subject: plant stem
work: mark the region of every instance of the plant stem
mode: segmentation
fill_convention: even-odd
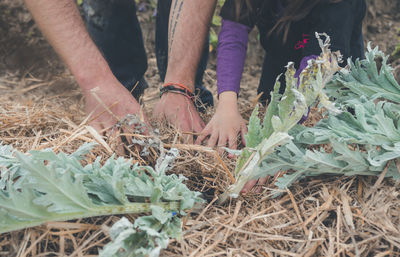
[[[161,202],[157,203],[131,203],[123,205],[105,206],[100,206],[83,212],[67,213],[56,213],[50,216],[45,219],[41,219],[25,221],[20,221],[16,224],[12,224],[7,227],[0,227],[0,234],[3,233],[19,230],[24,228],[28,228],[42,225],[49,221],[64,221],[85,218],[108,215],[130,214],[151,212],[151,207],[157,206],[162,208],[168,211],[175,211],[179,210],[180,206],[179,202]]]

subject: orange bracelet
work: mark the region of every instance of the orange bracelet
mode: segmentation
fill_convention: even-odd
[[[163,87],[172,86],[177,86],[186,90],[191,94],[193,94],[192,90],[191,90],[186,86],[182,84],[176,83],[167,83],[163,85]]]
[[[188,91],[188,90],[177,87],[175,87],[171,85],[163,87],[160,88],[160,98],[161,98],[163,94],[168,92],[180,94],[185,96],[192,101],[194,101],[194,97],[196,97]]]

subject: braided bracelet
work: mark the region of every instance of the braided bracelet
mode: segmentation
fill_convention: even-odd
[[[191,100],[192,101],[194,101],[195,96],[191,90],[185,86],[181,84],[173,83],[167,83],[160,88],[160,98],[164,93],[169,92],[179,94],[181,94],[185,96]]]

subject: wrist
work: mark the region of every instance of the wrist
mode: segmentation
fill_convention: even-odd
[[[79,74],[75,75],[75,78],[77,82],[82,90],[82,91],[87,92],[95,88],[100,88],[100,89],[104,88],[108,90],[110,90],[117,85],[119,85],[123,87],[120,83],[114,76],[110,71],[111,74],[99,74],[101,73],[95,74],[97,73],[91,74]]]
[[[220,94],[219,93],[219,98],[218,105],[217,109],[223,109],[238,110],[237,99],[237,93],[233,91],[225,91]]]
[[[218,97],[219,101],[219,103],[226,105],[233,105],[237,106],[237,93],[233,91],[225,91],[221,93],[220,93]]]
[[[85,59],[81,57],[77,58],[70,58],[73,60],[66,63],[68,66],[75,78],[77,82],[83,91],[89,91],[94,88],[99,87],[105,87],[109,88],[110,86],[120,84],[119,82],[112,72],[104,58],[100,55],[93,54],[93,58]]]
[[[194,93],[192,92],[190,88],[185,85],[177,83],[165,83],[160,89],[160,97],[161,97],[166,93],[170,93],[179,94],[184,96],[188,98],[189,100],[194,101],[195,97]]]
[[[173,85],[174,84],[179,85],[183,85],[192,92],[195,92],[195,88],[193,80],[187,79],[174,80],[166,78],[164,82],[164,85],[169,84]]]
[[[184,101],[189,103],[193,103],[193,101],[186,96],[182,94],[180,94],[173,92],[167,92],[163,93],[160,99],[162,101],[167,101],[180,102]]]

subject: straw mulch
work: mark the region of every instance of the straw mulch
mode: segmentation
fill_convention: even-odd
[[[181,240],[172,240],[167,250],[162,252],[162,256],[400,256],[400,187],[399,182],[373,177],[346,177],[330,176],[311,178],[296,183],[290,190],[282,191],[280,197],[272,198],[277,192],[272,179],[263,187],[263,192],[258,194],[253,193],[233,200],[222,206],[215,203],[218,195],[231,183],[234,160],[208,147],[179,144],[179,135],[173,129],[161,124],[161,137],[167,149],[173,145],[180,150],[180,156],[176,161],[174,172],[183,174],[190,179],[186,182],[193,189],[202,191],[209,202],[204,209],[192,213],[184,219],[184,234]],[[8,75],[6,79],[0,77],[0,138],[3,143],[12,145],[20,151],[35,149],[52,148],[56,151],[72,152],[83,143],[95,141],[99,144],[88,157],[89,161],[97,156],[108,157],[117,149],[118,141],[108,138],[104,138],[86,126],[85,115],[82,106],[83,100],[78,90],[68,90],[61,94],[51,93],[51,88],[61,80],[71,80],[70,76],[57,78],[49,82],[27,76],[22,80],[16,76]],[[17,256],[21,257],[36,256],[96,256],[99,248],[109,241],[108,229],[120,217],[100,217],[90,219],[51,223],[35,228],[0,235],[0,256]],[[140,148],[130,147],[126,157],[131,157],[143,164],[152,164],[159,154],[157,149],[150,149],[150,156],[140,156]],[[152,103],[158,94],[151,90],[145,94],[145,100]],[[243,105],[243,111],[247,116],[250,112],[249,103]],[[136,216],[128,216],[132,221]],[[319,116],[311,116],[313,120]]]

